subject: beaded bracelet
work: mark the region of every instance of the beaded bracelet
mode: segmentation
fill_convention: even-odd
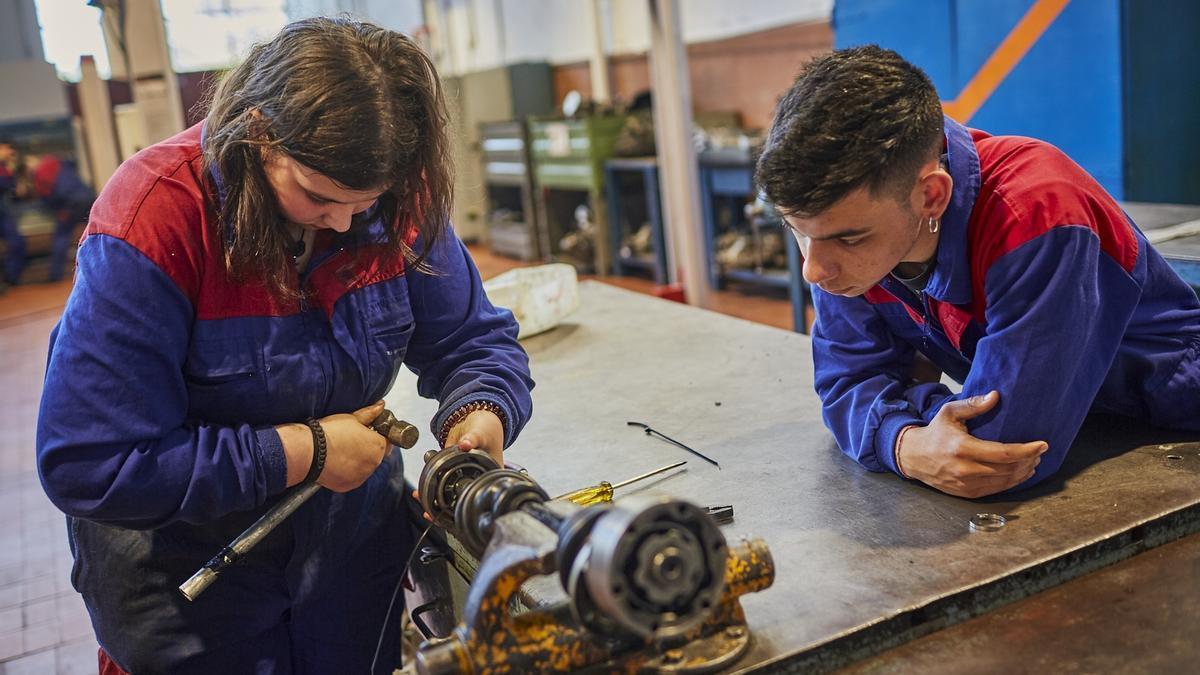
[[[327,450],[327,443],[325,433],[319,422],[310,418],[304,422],[310,428],[313,438],[313,456],[309,471],[304,480],[305,483],[315,482],[321,474],[325,465]]]
[[[494,402],[486,400],[475,400],[464,405],[455,410],[444,422],[438,436],[441,447],[445,447],[450,431],[472,413],[481,410],[486,410],[496,415],[500,420],[502,426],[507,426],[506,418],[503,408]]]

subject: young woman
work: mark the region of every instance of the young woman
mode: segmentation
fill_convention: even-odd
[[[439,443],[501,455],[531,415],[531,379],[512,315],[489,304],[471,259],[447,225],[451,188],[444,105],[434,66],[412,41],[400,34],[349,20],[315,19],[289,24],[273,41],[259,46],[219,84],[206,121],[125,161],[99,196],[79,251],[75,288],[53,336],[38,430],[38,464],[43,484],[52,501],[67,513],[75,564],[71,579],[89,607],[105,667],[133,672],[292,673],[390,672],[396,664],[398,610],[375,657],[390,599],[414,539],[405,516],[402,459],[366,424],[376,416],[402,362],[419,375],[418,392],[441,402],[431,426]],[[310,479],[326,487],[192,604],[176,591],[180,583],[277,500],[283,491]]]

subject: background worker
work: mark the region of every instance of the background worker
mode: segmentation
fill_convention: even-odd
[[[17,284],[25,264],[26,244],[17,223],[10,210],[10,202],[16,191],[17,173],[19,166],[18,156],[13,145],[5,140],[0,140],[0,239],[5,245],[5,255],[0,268],[0,288],[7,284]]]
[[[86,223],[95,196],[93,190],[81,179],[74,161],[61,159],[51,154],[29,158],[29,168],[34,194],[53,215],[55,222],[50,261],[49,281],[57,281],[63,278],[68,249],[76,240],[76,228]]]

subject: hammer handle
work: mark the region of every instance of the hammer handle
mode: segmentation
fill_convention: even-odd
[[[318,491],[322,487],[315,482],[301,485],[294,489],[265,513],[178,588],[188,600],[192,601],[212,584],[224,569],[237,563],[241,558]],[[413,447],[417,441],[418,433],[416,427],[407,422],[399,420],[386,408],[371,424],[371,428],[394,444],[406,449]]]

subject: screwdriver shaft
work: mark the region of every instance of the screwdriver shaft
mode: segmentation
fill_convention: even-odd
[[[567,500],[582,506],[588,506],[594,504],[612,502],[614,490],[679,467],[687,463],[686,460],[659,468],[613,485],[606,481],[602,481],[596,485],[586,487],[558,496],[555,500]]]
[[[617,489],[667,471],[682,466],[688,462],[685,460],[670,465],[659,468],[627,480],[614,484],[612,489]]]

